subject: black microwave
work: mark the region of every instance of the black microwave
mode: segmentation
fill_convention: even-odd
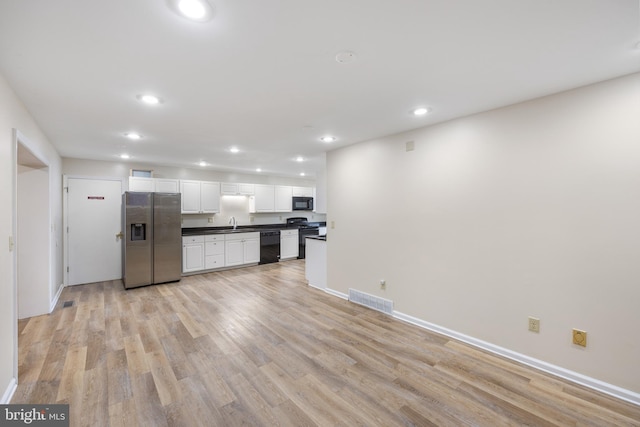
[[[299,210],[313,211],[313,197],[298,197],[294,196],[292,199],[292,208],[294,211]]]

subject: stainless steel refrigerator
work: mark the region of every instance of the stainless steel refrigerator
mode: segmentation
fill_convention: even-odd
[[[177,193],[125,192],[123,196],[123,225],[124,231],[123,264],[123,280],[125,288],[131,288],[181,280],[181,195]]]

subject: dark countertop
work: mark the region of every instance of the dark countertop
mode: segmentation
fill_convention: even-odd
[[[311,239],[323,241],[326,241],[326,235],[322,235],[324,236],[306,236],[307,239]]]
[[[215,227],[196,227],[182,228],[182,236],[204,235],[211,234],[224,234],[246,232],[256,232],[268,230],[273,230],[294,229],[298,227],[287,227],[287,223],[279,223],[277,224],[251,225],[252,226],[237,226],[236,230],[233,230],[233,227],[229,226]],[[313,222],[309,221],[308,225],[319,226],[325,226],[327,222]]]

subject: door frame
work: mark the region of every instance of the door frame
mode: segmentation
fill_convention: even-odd
[[[17,178],[18,168],[17,161],[18,141],[22,138],[22,134],[15,128],[13,129],[12,158],[12,216],[10,249],[12,250],[12,261],[13,301],[13,319],[14,323],[13,328],[13,347],[14,351],[13,362],[13,389],[10,393],[9,398],[10,399],[17,386],[18,380],[18,312],[18,296],[17,243]]]
[[[64,263],[63,268],[64,286],[69,286],[69,260],[68,225],[68,179],[79,179],[109,181],[116,181],[120,182],[121,190],[121,195],[126,190],[124,181],[126,179],[119,177],[114,177],[79,175],[69,175],[63,174],[63,246],[64,244],[63,257]]]
[[[39,155],[39,151],[29,139],[16,128],[12,128],[12,135],[11,152],[12,160],[11,183],[12,214],[10,243],[11,259],[13,302],[13,342],[14,354],[13,373],[14,379],[12,395],[19,380],[19,356],[18,331],[19,303],[18,299],[19,289],[19,261],[18,257],[20,241],[18,233],[18,196],[19,149],[20,145],[27,150],[34,158],[47,168],[47,208],[46,215],[47,229],[52,224],[51,191],[51,165]],[[50,307],[48,313],[53,309],[52,294],[52,286],[55,257],[52,248],[52,235],[48,232],[46,242],[48,262],[47,280],[46,285],[47,306]]]

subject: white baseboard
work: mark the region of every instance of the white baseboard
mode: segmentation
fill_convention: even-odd
[[[0,404],[9,404],[17,388],[17,383],[16,378],[12,378],[7,387],[1,399],[0,400]]]
[[[455,339],[490,352],[524,364],[537,369],[617,398],[640,406],[640,394],[581,374],[525,355],[463,334],[428,322],[400,312],[394,311],[393,317],[406,322]]]
[[[326,288],[323,290],[327,293],[332,295],[343,299],[348,300],[348,294],[340,293],[342,292],[337,291],[327,288]]]
[[[58,289],[57,293],[56,294],[51,302],[50,306],[49,313],[53,312],[61,294],[64,288],[64,284],[61,284]]]

